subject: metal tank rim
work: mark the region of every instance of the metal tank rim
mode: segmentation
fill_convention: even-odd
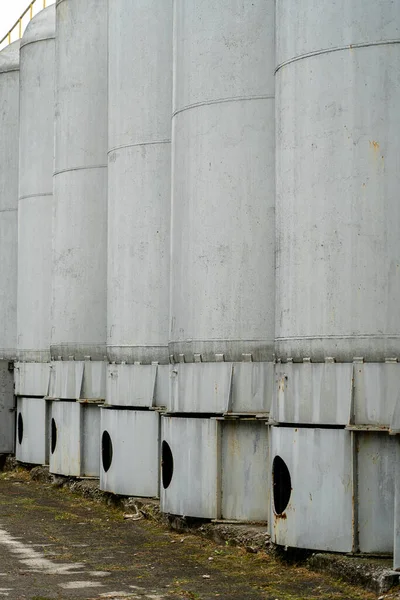
[[[55,38],[55,5],[51,5],[39,12],[29,23],[22,38],[20,47],[21,49],[25,46],[33,43]]]
[[[19,71],[19,66],[20,62],[19,57],[20,44],[20,40],[17,40],[4,48],[0,53],[0,74],[12,72]]]

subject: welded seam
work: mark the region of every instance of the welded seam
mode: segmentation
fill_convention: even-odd
[[[149,142],[141,142],[130,144],[121,145],[114,147],[109,150],[107,154],[109,155],[113,152],[122,149],[127,149],[135,147],[146,146],[151,145],[166,144],[171,143],[171,139],[162,139],[164,140],[160,140]]]
[[[69,168],[67,169],[62,169],[54,172],[53,175],[54,176],[64,173],[68,173],[69,172],[85,170],[98,169],[107,168],[107,165],[102,164],[102,165],[85,166]]]
[[[20,197],[19,198],[20,202],[22,200],[33,198],[45,197],[49,197],[53,196],[53,193],[51,192],[47,193],[42,193],[25,195]]]
[[[331,335],[309,336],[298,336],[284,337],[280,337],[274,338],[278,341],[306,340],[316,340],[335,339],[339,340],[346,339],[350,340],[355,338],[364,339],[370,339],[368,338],[378,339],[382,338],[387,339],[400,339],[400,334],[353,334],[351,335]]]
[[[55,36],[50,36],[52,37],[46,37],[35,40],[29,41],[24,43],[20,45],[20,50],[32,44],[50,40],[54,40],[56,39]]]
[[[194,103],[186,106],[173,112],[172,117],[173,118],[177,115],[185,111],[193,109],[198,107],[207,106],[224,103],[239,102],[257,100],[274,100],[276,96],[272,95],[256,95],[254,96],[244,96],[224,98]]]
[[[376,42],[368,42],[345,45],[343,46],[330,48],[314,51],[297,56],[287,60],[278,65],[275,70],[275,74],[283,67],[288,65],[294,62],[297,62],[307,58],[346,50],[350,50],[369,47],[389,45],[400,44],[400,40],[396,39],[392,40],[388,40]]]
[[[19,209],[17,208],[3,208],[5,209],[0,209],[0,213],[13,212],[15,212]]]

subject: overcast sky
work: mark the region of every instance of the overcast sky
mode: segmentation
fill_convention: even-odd
[[[30,5],[30,0],[0,0],[0,39],[2,39],[24,11]],[[43,8],[43,0],[36,0],[34,7],[34,15]],[[13,36],[12,41],[18,38],[18,27]],[[55,0],[46,0],[46,5],[53,4]],[[23,23],[24,28],[28,21],[26,18]]]

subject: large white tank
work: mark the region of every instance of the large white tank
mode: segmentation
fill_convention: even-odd
[[[53,239],[53,286],[51,352],[53,358],[102,360],[105,356],[106,336],[106,300],[107,146],[107,0],[58,0],[56,4],[57,37],[56,42],[56,86],[54,190],[55,200]]]
[[[50,358],[51,263],[52,233],[53,151],[54,129],[54,65],[55,11],[54,6],[50,6],[35,16],[28,26],[21,41],[20,60],[20,126],[19,171],[18,244],[18,294],[17,305],[18,357],[20,361],[26,361],[39,364],[48,362]],[[30,382],[26,380],[22,394],[35,395],[35,391],[29,389]]]
[[[1,283],[0,292],[0,358],[9,359],[14,359],[16,350],[17,259],[17,219],[18,197],[18,154],[19,132],[19,53],[20,41],[10,45],[0,52],[0,201],[0,279]]]
[[[177,0],[174,4],[174,77],[173,102],[171,312],[170,353],[178,360],[192,362],[196,353],[202,361],[227,360],[242,360],[244,354],[251,354],[254,361],[272,360],[274,332],[274,250],[275,230],[274,207],[275,184],[274,171],[274,1],[261,0],[243,4],[232,0],[192,2]]]
[[[171,115],[172,93],[172,0],[150,0],[146,2],[134,0],[111,0],[109,4],[109,125],[108,180],[109,184],[108,213],[108,334],[107,349],[109,360],[119,362],[168,363],[169,269]]]
[[[373,361],[400,356],[400,318],[398,307],[400,292],[400,171],[399,167],[400,95],[400,12],[398,3],[391,0],[379,0],[367,3],[363,0],[308,0],[304,2],[281,0],[277,5],[277,313],[276,321],[277,357],[299,360],[306,356],[316,361],[329,357],[345,362],[357,356]]]

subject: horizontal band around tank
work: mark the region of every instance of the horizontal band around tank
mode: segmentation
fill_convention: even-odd
[[[189,341],[173,341],[169,343],[169,354],[175,362],[227,362],[238,361],[269,362],[274,360],[275,357],[274,340],[191,340]]]
[[[366,334],[365,335],[321,336],[302,336],[286,338],[276,338],[275,348],[276,358],[284,360],[291,359],[297,362],[302,362],[304,358],[309,358],[315,362],[324,362],[326,357],[332,357],[337,362],[352,362],[355,357],[361,357],[368,362],[384,362],[388,357],[393,358],[400,357],[400,335],[390,335]]]
[[[17,68],[11,68],[7,69],[7,68],[0,69],[0,75],[17,72],[19,72],[19,67]]]
[[[173,112],[172,117],[173,118],[182,112],[196,108],[205,106],[209,106],[217,104],[225,103],[238,102],[258,100],[275,100],[275,95],[257,95],[255,96],[243,96],[223,98],[206,101],[199,102],[188,105],[177,110]]]
[[[21,362],[44,363],[50,362],[50,350],[44,350],[22,349],[17,349],[16,354],[17,360]]]
[[[0,213],[13,212],[15,212],[19,209],[15,208],[6,208],[4,209],[0,209]]]
[[[387,45],[400,44],[400,39],[396,39],[392,40],[386,40],[374,42],[368,42],[352,44],[341,46],[329,48],[322,49],[314,51],[297,56],[291,58],[283,62],[276,67],[275,72],[276,73],[283,67],[295,62],[301,61],[301,60],[330,53],[363,48],[377,46],[383,46]]]
[[[15,348],[0,348],[0,360],[2,360],[11,361],[16,360],[17,352]]]
[[[167,144],[171,143],[171,139],[161,139],[163,140],[147,141],[140,142],[129,144],[125,144],[113,147],[108,151],[108,155],[115,151],[137,147],[152,145]]]
[[[55,176],[66,173],[77,171],[85,170],[100,169],[107,168],[107,164],[99,164],[101,165],[81,166],[74,167],[63,169],[59,169],[61,170],[54,171],[53,176]]]
[[[102,361],[106,360],[106,344],[93,344],[67,343],[65,344],[55,344],[50,346],[50,352],[52,360],[89,360]]]
[[[46,193],[41,193],[24,195],[19,197],[18,200],[21,201],[27,199],[45,197],[51,197],[53,196],[53,192],[48,192]]]
[[[125,362],[128,364],[138,363],[143,364],[150,364],[156,362],[160,364],[169,364],[169,353],[168,346],[143,346],[107,345],[107,357],[109,362]]]
[[[52,37],[46,37],[33,40],[23,43],[23,39],[22,37],[20,49],[21,51],[23,48],[33,44],[40,43],[40,42],[53,41],[56,39],[55,36],[50,36]]]

